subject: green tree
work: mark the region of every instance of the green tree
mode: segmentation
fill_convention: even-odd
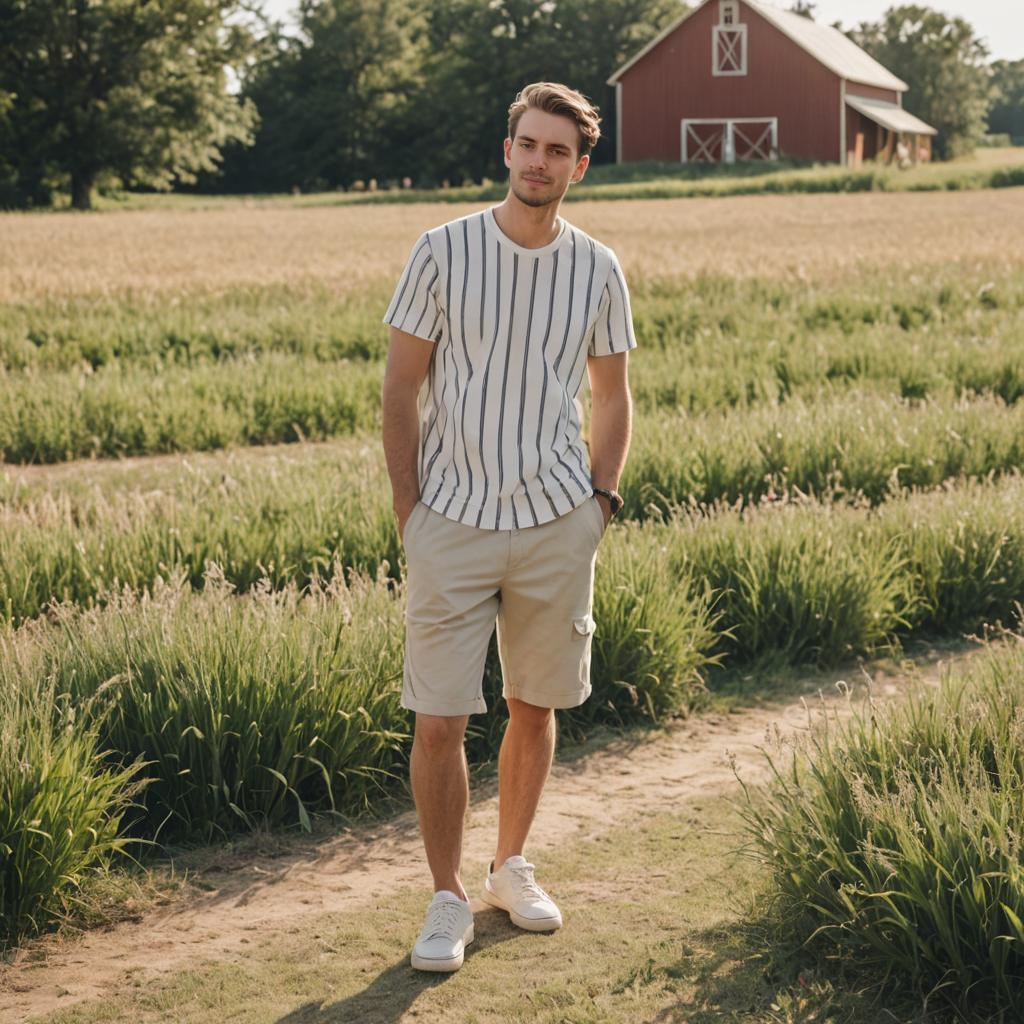
[[[607,77],[687,7],[676,0],[487,0],[431,0],[427,14],[427,55],[424,62],[416,123],[419,127],[411,146],[419,177],[429,180],[449,179],[453,181],[505,176],[500,144],[505,135],[508,107],[523,84],[538,80],[561,81],[579,90],[601,109],[603,139],[593,154],[595,162],[614,160],[615,115],[614,90],[606,85]]]
[[[231,94],[228,68],[241,66],[252,45],[251,31],[241,21],[242,5],[236,0],[0,0],[0,95],[9,97],[0,109],[0,198],[9,206],[49,203],[56,188],[68,188],[74,208],[87,209],[100,178],[111,175],[126,187],[170,188],[175,181],[193,181],[197,171],[214,168],[221,149],[229,140],[249,140],[255,121],[255,107]]]
[[[905,99],[906,109],[937,128],[936,155],[947,158],[969,153],[985,129],[985,117],[990,101],[990,73],[986,46],[965,19],[948,16],[924,6],[913,4],[889,8],[879,22],[862,24],[847,33],[854,41],[909,85]]]
[[[244,95],[257,106],[261,123],[251,150],[235,146],[227,157],[226,185],[237,189],[258,190],[319,189],[350,185],[353,180],[392,177],[400,165],[409,98],[418,85],[420,14],[409,0],[303,0],[299,7],[298,36],[289,36],[276,29],[273,57],[254,67],[244,80]]]
[[[1024,140],[1024,60],[1012,61],[1000,60],[993,63],[993,84],[995,95],[993,104],[988,113],[988,131],[995,134],[1008,134],[1016,140]]]
[[[509,104],[522,85],[537,79],[559,79],[579,89],[601,108],[603,135],[614,140],[614,91],[604,83],[609,75],[687,7],[678,0],[304,0],[299,9],[299,35],[290,38],[277,28],[269,57],[244,78],[244,95],[256,102],[261,122],[253,148],[234,146],[225,154],[225,173],[217,184],[207,175],[202,185],[237,190],[311,189],[349,185],[354,179],[411,177],[418,185],[505,175],[500,153]],[[614,146],[605,140],[595,153],[596,161],[614,158]]]

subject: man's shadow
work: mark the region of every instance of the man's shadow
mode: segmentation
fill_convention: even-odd
[[[529,933],[512,924],[507,914],[492,908],[477,898],[472,903],[474,914],[474,941],[467,947],[463,965],[458,972],[426,972],[412,969],[408,952],[398,961],[385,968],[361,991],[337,1002],[325,1005],[322,1000],[310,1001],[279,1018],[276,1024],[391,1024],[399,1021],[423,992],[448,982],[454,974],[473,970],[474,959],[482,950],[510,940],[543,941],[551,933]]]

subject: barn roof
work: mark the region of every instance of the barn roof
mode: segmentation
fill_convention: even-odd
[[[744,0],[749,6],[771,22],[824,65],[844,79],[898,91],[904,91],[909,87],[835,27],[815,22],[801,15],[771,7],[766,4]]]
[[[872,98],[846,95],[846,104],[884,127],[894,131],[917,134],[936,135],[937,130],[896,104]]]
[[[762,16],[826,67],[842,78],[865,84],[898,91],[905,91],[908,86],[838,30],[789,11],[784,11],[757,0],[742,0],[745,4]],[[607,85],[615,84],[631,67],[699,9],[713,0],[702,0],[697,5],[671,24],[620,68],[607,81]]]

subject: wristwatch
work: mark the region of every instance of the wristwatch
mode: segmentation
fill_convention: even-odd
[[[624,503],[620,494],[616,491],[597,487],[592,487],[593,495],[600,495],[606,498],[610,504],[611,516],[615,516],[621,509]]]

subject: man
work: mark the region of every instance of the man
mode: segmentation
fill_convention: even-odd
[[[582,180],[599,133],[597,112],[580,93],[556,83],[535,83],[524,88],[510,108],[505,154],[510,190],[501,204],[428,230],[416,242],[383,321],[391,326],[383,395],[383,439],[398,526],[407,557],[406,647],[402,706],[416,712],[410,775],[420,828],[436,891],[410,961],[415,969],[455,971],[473,937],[473,915],[460,878],[463,823],[469,797],[463,738],[469,715],[487,711],[481,688],[485,656],[495,620],[509,721],[499,754],[499,823],[495,854],[484,883],[483,899],[529,931],[553,930],[563,923],[558,907],[538,884],[522,851],[552,762],[555,739],[554,709],[578,706],[589,696],[595,549],[621,501],[616,489],[628,451],[631,423],[627,352],[636,346],[625,279],[613,252],[558,216],[568,185]],[[581,438],[576,398],[586,371],[592,395],[589,457]]]

